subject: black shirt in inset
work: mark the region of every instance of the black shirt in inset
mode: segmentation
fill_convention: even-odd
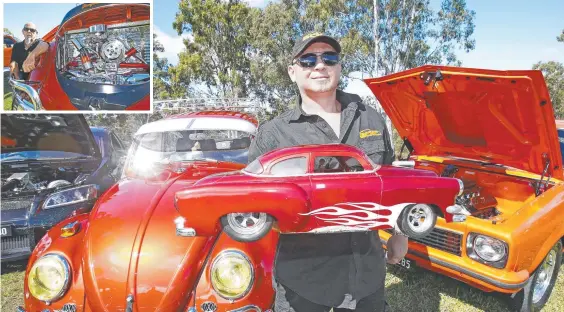
[[[23,72],[23,63],[27,58],[31,51],[33,51],[42,40],[37,38],[29,47],[26,51],[24,41],[18,42],[13,45],[11,59],[10,63],[16,61],[20,75],[20,79],[28,80],[30,72],[27,73]]]
[[[322,234],[305,233],[280,235],[275,262],[274,272],[276,281],[291,289],[299,295],[315,303],[330,306],[339,306],[347,294],[357,301],[380,290],[384,282],[386,271],[384,251],[377,231]],[[338,90],[337,99],[342,106],[341,114],[340,137],[338,137],[327,122],[319,116],[306,114],[299,105],[294,109],[288,111],[261,126],[249,149],[249,163],[259,156],[274,149],[307,144],[321,144],[342,143],[358,147],[377,164],[391,164],[394,158],[391,142],[384,118],[375,109],[364,104],[359,96]]]

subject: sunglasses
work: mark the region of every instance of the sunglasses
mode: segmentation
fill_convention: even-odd
[[[25,28],[22,30],[27,31],[34,33],[36,32],[36,29],[30,28],[25,27]]]
[[[305,54],[294,60],[293,64],[298,63],[302,67],[306,68],[310,68],[315,67],[318,57],[320,57],[322,62],[326,65],[330,66],[334,66],[338,64],[340,59],[339,58],[339,54],[336,52],[324,52],[322,53],[309,53]]]

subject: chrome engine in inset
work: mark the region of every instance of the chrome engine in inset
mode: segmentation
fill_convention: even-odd
[[[148,21],[110,25],[99,24],[83,29],[68,31],[60,41],[57,67],[62,75],[66,78],[78,81],[100,84],[127,85],[149,82],[150,76],[150,30]]]

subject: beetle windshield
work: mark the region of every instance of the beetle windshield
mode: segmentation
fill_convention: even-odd
[[[250,139],[249,134],[244,132],[231,130],[226,131],[218,130],[188,130],[184,131],[176,131],[145,133],[135,137],[134,141],[130,149],[128,159],[128,168],[137,171],[142,170],[146,170],[154,164],[162,164],[178,162],[201,160],[224,161],[246,164],[248,159],[248,148],[250,145]]]

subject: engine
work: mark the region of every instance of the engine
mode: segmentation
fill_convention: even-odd
[[[47,189],[51,189],[73,185],[69,180],[83,179],[84,174],[79,174],[77,178],[75,173],[73,173],[57,170],[49,172],[44,171],[42,172],[19,172],[2,174],[1,185],[1,190],[2,194],[16,195],[18,193],[22,193],[35,192]]]
[[[478,185],[475,181],[469,180],[463,180],[464,190],[462,194],[456,198],[456,204],[463,207],[475,217],[483,219],[490,219],[500,214],[500,212],[497,208],[498,203],[495,197]],[[454,177],[456,172],[458,172],[458,168],[452,165],[447,165],[441,174],[441,176],[448,177]]]
[[[96,84],[129,85],[149,82],[150,76],[150,30],[148,21],[111,25],[100,24],[81,29],[68,31],[60,41],[58,53],[58,70],[67,79]]]

